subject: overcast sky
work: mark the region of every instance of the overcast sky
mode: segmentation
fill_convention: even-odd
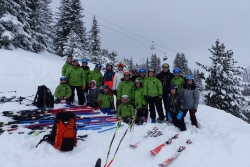
[[[83,14],[85,15],[84,21],[88,31],[91,27],[93,15],[94,13],[100,26],[102,47],[110,51],[114,50],[118,52],[119,58],[126,57],[133,57],[134,61],[139,62],[144,57],[148,57],[155,53],[162,59],[165,52],[168,57],[167,63],[172,66],[176,52],[181,52],[185,54],[188,60],[190,69],[198,68],[194,61],[198,61],[204,64],[211,65],[211,60],[207,57],[212,56],[208,50],[215,42],[218,39],[225,44],[227,50],[233,50],[235,59],[244,64],[249,66],[250,48],[250,0],[239,0],[237,1],[221,0],[147,0],[81,0],[84,10]],[[60,3],[60,0],[52,0],[51,6],[55,12]],[[151,41],[155,41],[155,50],[150,50]]]

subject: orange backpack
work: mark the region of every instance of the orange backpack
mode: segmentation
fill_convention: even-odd
[[[56,148],[62,151],[72,151],[76,145],[76,139],[77,141],[76,132],[76,125],[75,114],[71,112],[60,112],[56,114],[56,115],[53,128],[51,134],[47,135],[44,136],[42,140],[38,143],[36,147],[43,141],[46,141],[53,145]]]

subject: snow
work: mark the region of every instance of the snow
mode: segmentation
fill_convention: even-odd
[[[156,166],[174,154],[181,144],[187,147],[176,160],[169,165],[178,167],[182,166],[189,167],[210,167],[221,166],[234,167],[238,166],[245,167],[249,167],[250,161],[249,157],[250,147],[248,143],[250,140],[250,126],[243,121],[223,111],[200,104],[197,113],[197,118],[200,125],[200,129],[191,126],[189,114],[185,119],[187,127],[187,131],[180,133],[178,129],[171,125],[163,124],[153,124],[149,123],[144,126],[135,126],[133,132],[128,132],[121,144],[113,163],[111,166],[116,167],[151,167]],[[89,134],[85,141],[79,141],[76,148],[71,152],[61,152],[55,149],[44,141],[37,149],[35,147],[44,134],[28,138],[26,134],[11,134],[5,133],[0,136],[0,166],[5,167],[66,167],[70,166],[79,167],[93,167],[98,158],[102,158],[102,164],[104,164],[107,154],[108,149],[114,130],[110,130],[102,133],[97,133],[97,131],[78,131],[79,135]],[[0,50],[1,59],[0,64],[0,92],[0,96],[28,96],[36,93],[37,86],[44,84],[50,88],[53,93],[59,83],[59,79],[61,75],[61,68],[64,63],[62,58],[45,52],[37,54],[18,49],[12,51]],[[141,143],[138,148],[132,149],[128,145],[142,140],[147,131],[153,128],[155,125],[162,131],[163,135],[156,138],[148,138]],[[172,144],[162,148],[161,152],[154,156],[150,155],[150,151],[170,138],[179,132],[179,138],[173,140]],[[36,107],[27,106],[9,102],[9,103],[0,104],[0,111],[11,110],[17,110]],[[109,160],[113,157],[114,153],[119,142],[127,127],[125,124],[118,131],[111,149]],[[10,121],[10,119],[0,115],[0,121]],[[194,142],[190,145],[184,144],[187,139],[191,139]],[[8,93],[6,92],[14,90],[18,91],[15,93]],[[89,65],[92,70],[94,65]],[[60,105],[55,106],[60,108]],[[29,131],[26,129],[19,129],[24,130]]]

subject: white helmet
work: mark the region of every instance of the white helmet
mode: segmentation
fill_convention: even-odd
[[[123,95],[121,99],[122,101],[126,100],[128,103],[129,99],[128,95]]]

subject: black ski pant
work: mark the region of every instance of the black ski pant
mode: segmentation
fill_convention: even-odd
[[[147,120],[148,116],[148,109],[142,109],[144,108],[140,109],[137,109],[137,116],[138,118],[143,117],[145,117]]]
[[[191,124],[196,126],[197,128],[198,126],[198,125],[195,113],[193,110],[189,109],[190,110],[185,109],[183,113],[183,117],[185,117],[188,111],[189,111],[190,116]]]
[[[181,130],[179,131],[185,131],[186,130],[186,126],[184,120],[184,112],[183,114],[181,118],[181,119],[178,120],[177,117],[177,113],[171,113],[172,121],[173,119],[173,124]]]
[[[150,118],[152,119],[156,119],[155,107],[156,107],[159,117],[160,120],[164,120],[164,117],[162,105],[162,98],[159,98],[159,96],[154,96],[156,97],[148,97],[148,101],[150,114]]]
[[[83,105],[84,103],[83,104],[84,100],[83,102],[82,86],[71,86],[70,84],[71,91],[72,89],[72,94],[70,98],[69,99],[72,104],[73,104],[73,102],[75,94],[74,92],[76,88],[78,99],[78,103],[79,105]]]
[[[168,103],[167,102],[168,98],[168,94],[163,94],[163,102],[165,110],[166,111],[168,107]]]

